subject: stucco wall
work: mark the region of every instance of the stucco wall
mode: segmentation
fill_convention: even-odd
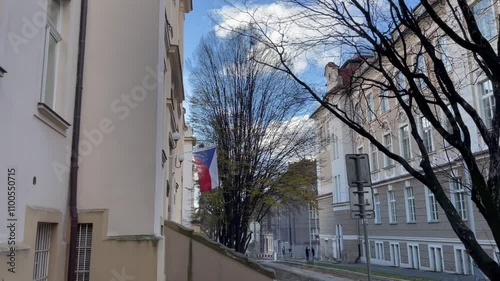
[[[159,97],[163,92],[162,81],[158,81],[159,51],[159,1],[138,2],[113,0],[100,3],[89,2],[82,113],[82,135],[80,153],[82,161],[80,166],[78,204],[80,209],[92,209],[105,208],[109,209],[109,218],[108,235],[160,234],[159,224],[162,211],[155,199],[156,185],[161,185],[161,149],[158,153],[158,124],[163,119],[156,116],[162,115],[157,106]]]
[[[128,276],[128,280],[162,280],[157,274],[157,254],[160,244],[161,238],[148,235],[138,235],[116,236],[110,237],[106,235],[109,216],[109,210],[81,210],[79,213],[79,223],[92,223],[93,227],[93,234],[90,262],[90,280],[120,280]],[[64,267],[63,263],[59,266]]]
[[[2,134],[0,141],[0,157],[1,179],[3,183],[7,184],[7,168],[16,168],[16,238],[20,247],[25,235],[26,209],[27,205],[54,209],[64,213],[67,205],[69,173],[69,148],[71,144],[71,126],[64,135],[39,119],[40,113],[37,106],[41,99],[45,32],[45,11],[39,3],[44,1],[3,1],[0,10],[0,65],[8,72],[0,80],[0,130]],[[79,12],[79,3],[64,1],[61,23],[64,27],[61,31],[62,40],[59,44],[58,82],[56,86],[56,103],[54,109],[66,122],[72,123],[76,73],[76,65]],[[0,213],[0,245],[7,242],[7,230],[4,223],[7,219],[7,200],[3,200],[7,195],[6,184],[0,195],[0,209],[6,210]],[[55,167],[54,163],[61,163]]]
[[[167,238],[165,247],[166,259],[165,269],[167,281],[191,280],[194,281],[271,281],[275,279],[273,271],[248,260],[245,256],[234,252],[215,242],[208,240],[199,234],[194,234],[192,230],[188,230],[180,225],[170,222],[165,222],[166,226],[166,236]]]

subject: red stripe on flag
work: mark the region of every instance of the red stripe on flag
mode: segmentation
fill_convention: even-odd
[[[210,175],[209,168],[202,163],[201,161],[195,160],[199,178],[200,192],[206,192],[211,190],[212,188],[211,179]]]

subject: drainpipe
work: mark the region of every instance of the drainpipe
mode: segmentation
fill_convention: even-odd
[[[67,278],[68,281],[76,281],[76,272],[75,274],[76,265],[78,220],[77,201],[78,158],[78,152],[80,136],[80,122],[83,87],[83,78],[84,66],[86,33],[88,0],[81,0],[81,7],[80,24],[77,69],[77,76],[75,94],[75,100],[73,122],[72,147],[71,154],[71,159],[69,195],[69,204],[71,223],[70,235],[69,256]]]

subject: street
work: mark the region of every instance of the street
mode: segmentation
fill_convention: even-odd
[[[349,279],[338,277],[317,272],[310,270],[300,268],[296,266],[288,265],[280,263],[268,261],[269,262],[261,262],[265,267],[269,267],[275,270],[276,274],[277,281],[352,281],[357,279]]]

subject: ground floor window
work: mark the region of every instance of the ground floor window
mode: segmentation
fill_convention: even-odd
[[[90,269],[91,250],[92,242],[92,236],[93,224],[78,224],[77,243],[77,254],[76,271],[77,281],[89,281]]]
[[[44,281],[48,280],[49,258],[51,237],[52,231],[52,224],[48,223],[38,223],[37,228],[34,257],[33,281]]]

